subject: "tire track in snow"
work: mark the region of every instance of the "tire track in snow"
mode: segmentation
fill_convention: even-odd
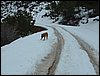
[[[46,58],[42,60],[43,62],[43,63],[38,65],[34,74],[35,75],[54,75],[57,64],[58,64],[61,52],[62,49],[64,45],[64,41],[63,36],[59,33],[57,29],[51,26],[47,26],[50,27],[54,30],[54,33],[57,38],[57,43],[53,44],[52,47],[52,52],[50,54],[49,53],[47,57],[44,57]]]
[[[67,30],[62,27],[59,28],[61,28],[72,35],[78,42],[82,49],[86,51],[90,59],[91,64],[92,63],[95,70],[97,74],[98,76],[99,74],[99,55],[96,53],[94,48],[92,47],[86,42],[76,35],[73,34]]]
[[[51,29],[52,27],[55,31],[55,35],[57,36],[57,47],[52,47],[54,48],[56,52],[55,57],[55,59],[51,67],[49,67],[48,71],[48,75],[54,75],[56,67],[59,61],[60,57],[61,51],[64,45],[64,41],[63,36],[59,33],[57,29],[51,26]]]

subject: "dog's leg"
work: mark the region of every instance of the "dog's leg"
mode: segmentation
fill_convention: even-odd
[[[45,41],[45,36],[44,39]]]
[[[43,38],[43,33],[41,36],[41,41]]]

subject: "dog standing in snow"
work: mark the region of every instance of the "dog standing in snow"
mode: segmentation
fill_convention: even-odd
[[[44,40],[48,39],[48,33],[46,32],[42,34],[41,35],[41,41],[43,39]]]

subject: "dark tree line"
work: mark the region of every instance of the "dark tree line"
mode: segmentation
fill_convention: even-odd
[[[85,7],[89,10],[90,9],[94,9],[94,15],[99,15],[99,0],[94,0],[96,1],[59,1],[57,4],[56,1],[51,1],[50,9],[54,12],[52,15],[53,17],[53,14],[57,14],[59,16],[60,14],[63,18],[65,20],[74,16],[74,14],[80,12],[80,10],[76,12],[74,11],[75,7],[81,7],[79,6],[84,7]]]

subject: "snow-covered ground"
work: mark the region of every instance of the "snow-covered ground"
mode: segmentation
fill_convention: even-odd
[[[48,28],[50,29],[46,31],[49,32],[49,39],[44,41],[40,40],[40,37],[41,33],[46,32],[44,31],[37,33],[34,34],[23,38],[20,38],[16,40],[9,44],[2,47],[1,48],[1,74],[8,75],[16,74],[17,75],[21,75],[25,74],[24,75],[33,73],[35,70],[36,64],[38,64],[41,60],[42,59],[46,56],[47,56],[47,54],[51,52],[52,45],[56,42],[56,38],[52,29]]]
[[[71,36],[68,32],[66,32],[60,28],[57,28],[64,37],[65,41],[64,47],[61,53],[60,61],[59,61],[57,69],[55,73],[57,75],[84,75],[82,74],[86,75],[90,74],[91,75],[95,75],[96,74],[94,70],[93,66],[90,62],[90,60],[87,53],[83,50],[82,49],[79,45],[76,39]]]
[[[2,47],[1,48],[1,74],[4,75],[10,75],[14,74],[19,75],[34,74],[37,64],[40,64],[42,59],[48,55],[51,51],[52,47],[53,44],[57,42],[57,38],[54,33],[55,29],[54,31],[52,28],[46,26],[52,26],[56,29],[57,29],[59,33],[63,36],[64,40],[64,46],[61,52],[61,53],[60,57],[59,62],[55,71],[56,76],[57,75],[61,74],[60,75],[79,75],[79,74],[84,75],[95,75],[96,73],[94,68],[86,51],[83,50],[80,46],[75,38],[70,34],[64,30],[61,28],[63,28],[78,36],[85,41],[92,47],[94,48],[98,56],[99,54],[99,21],[93,21],[93,19],[89,19],[89,23],[87,24],[81,24],[80,22],[80,26],[70,26],[60,25],[56,23],[52,23],[52,19],[51,21],[50,18],[44,17],[45,18],[41,18],[42,14],[43,16],[45,12],[49,12],[48,11],[43,9],[40,13],[37,14],[36,19],[36,26],[40,26],[48,28],[48,30],[45,30],[48,32],[49,36],[48,40],[42,41],[41,39],[40,41],[40,36],[44,31],[40,32],[27,36],[23,38],[20,38],[16,40],[9,44]]]

